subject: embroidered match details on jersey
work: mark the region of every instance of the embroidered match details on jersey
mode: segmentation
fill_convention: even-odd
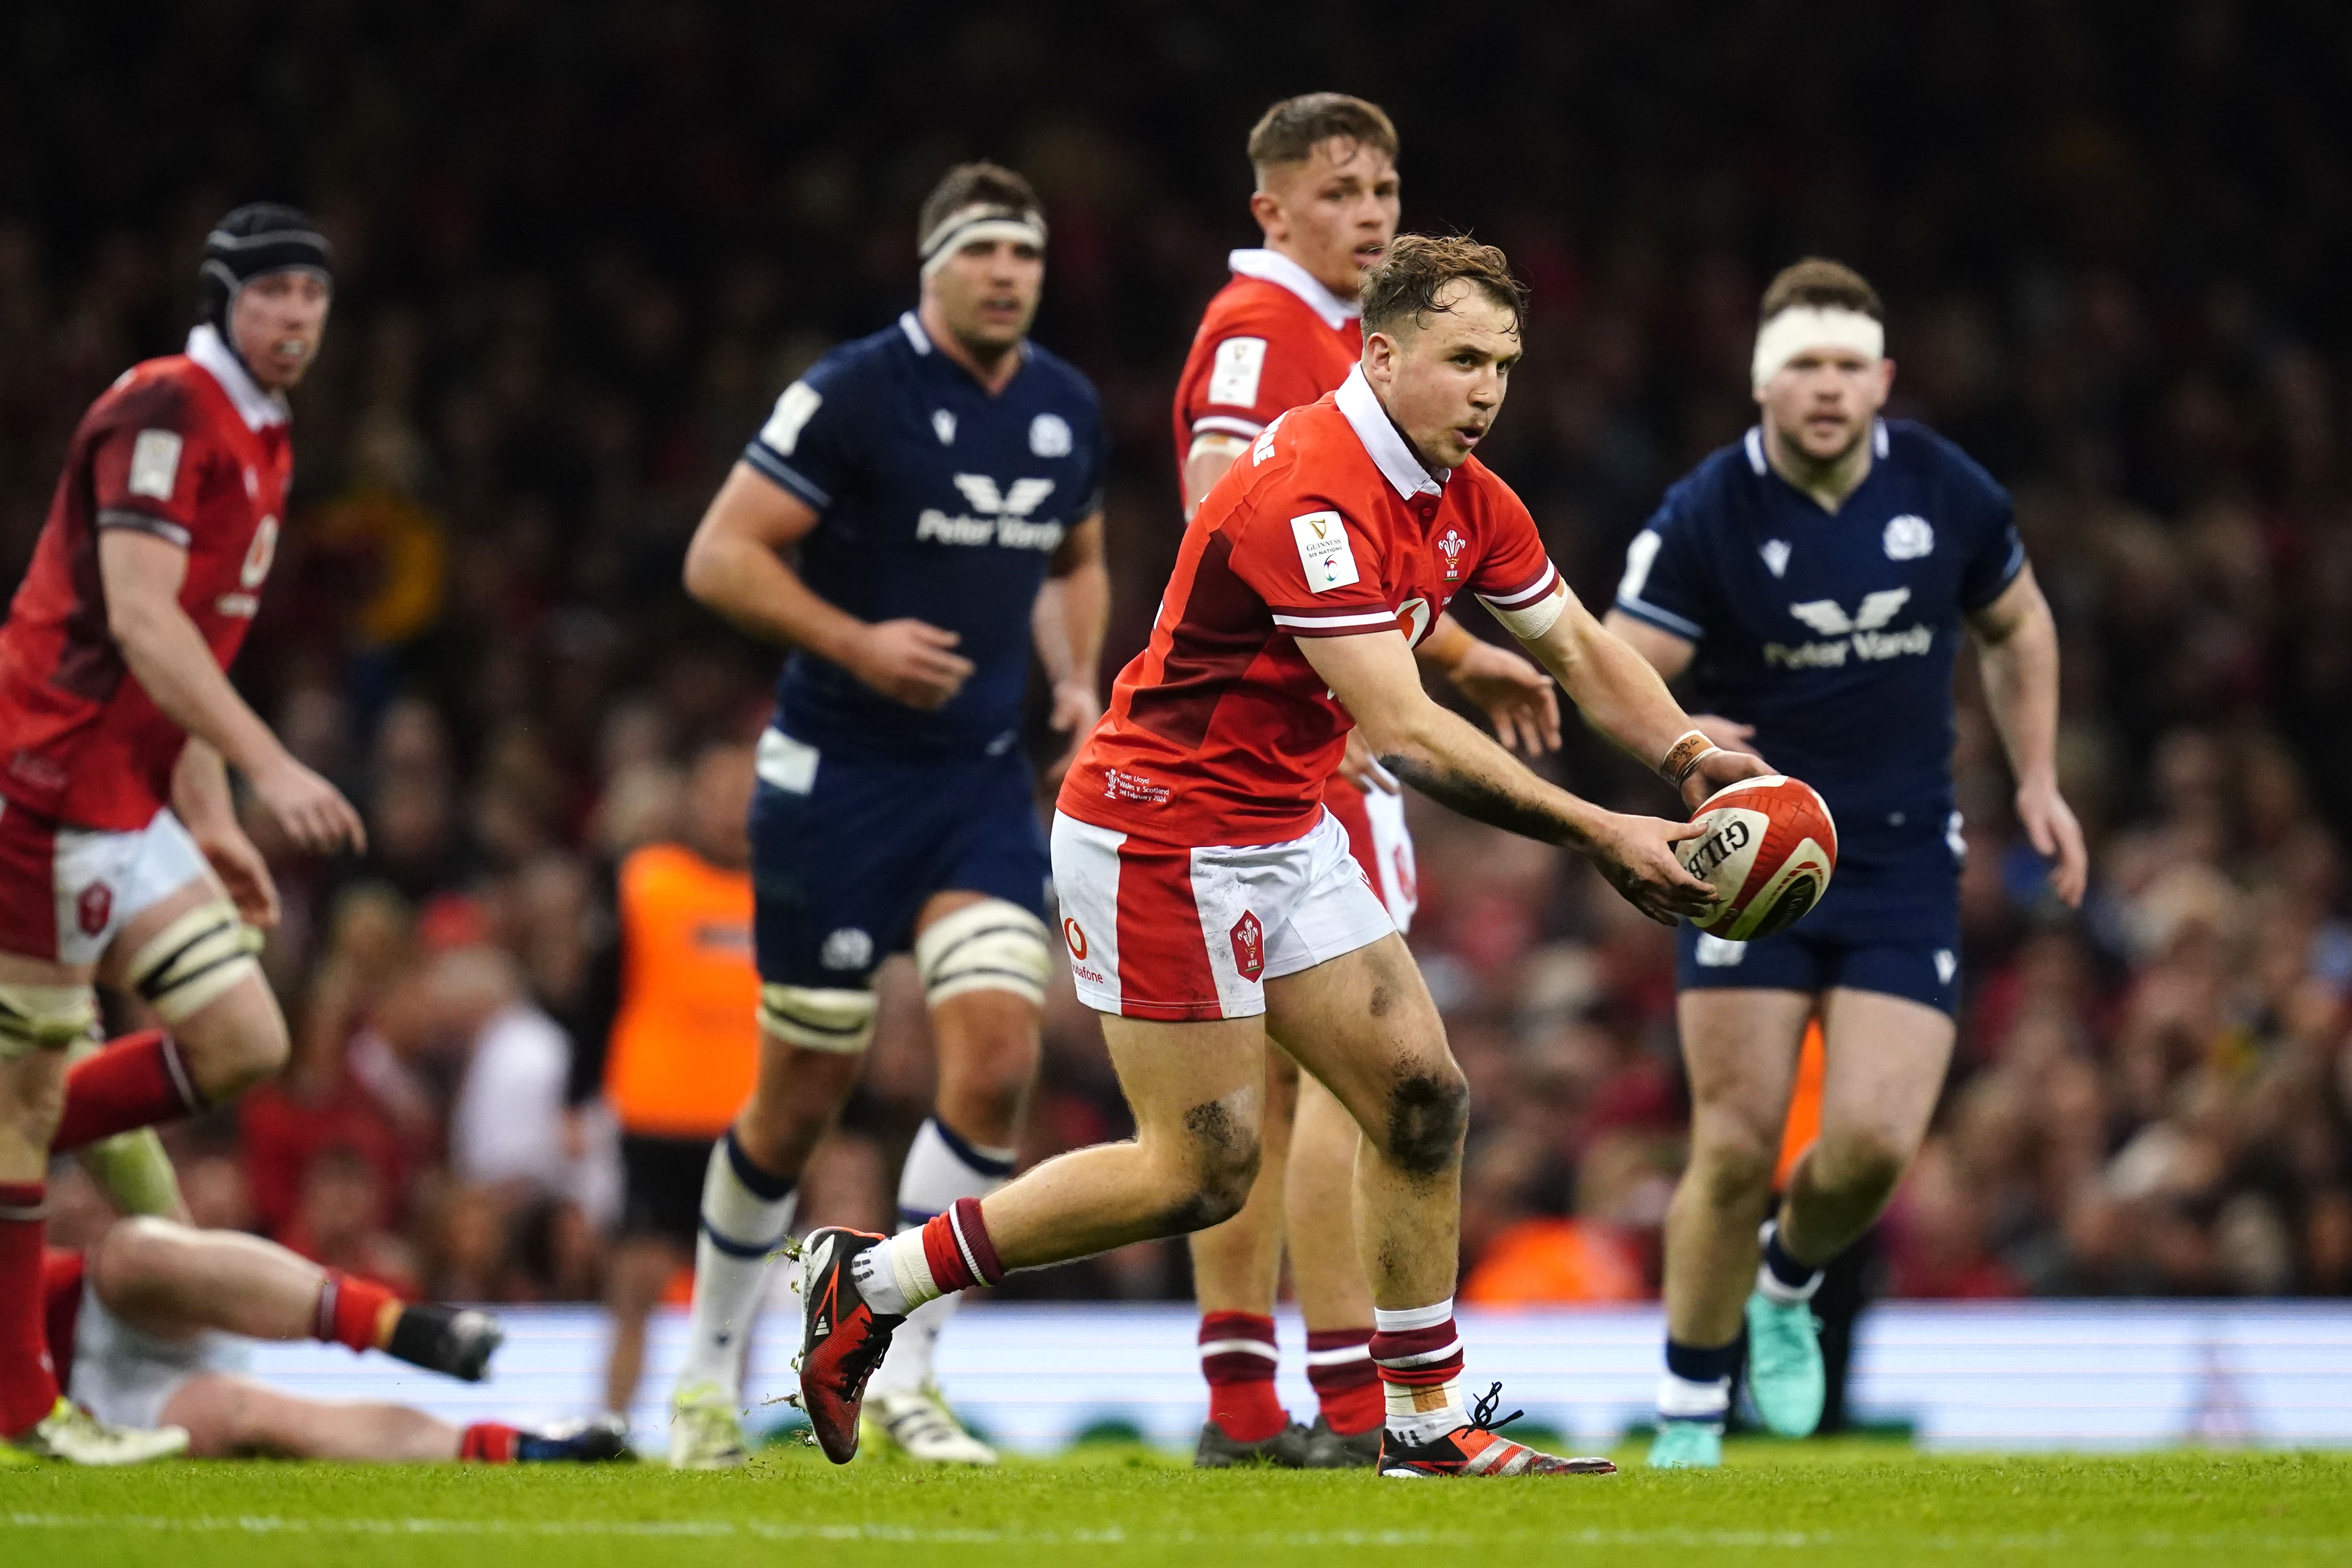
[[[745,463],[819,513],[819,522],[800,546],[800,571],[813,592],[869,623],[909,617],[958,633],[957,652],[978,667],[956,697],[934,711],[896,703],[803,649],[792,654],[777,688],[783,732],[823,752],[977,752],[1017,734],[1031,658],[1030,611],[1053,555],[1074,528],[1098,510],[1107,451],[1099,402],[1083,376],[1044,348],[1029,343],[1013,378],[993,395],[932,344],[911,311],[891,327],[831,353],[784,392],[744,454]]]
[[[1299,648],[1300,639],[1398,632],[1418,638],[1458,593],[1469,591],[1496,608],[1540,603],[1559,584],[1528,511],[1506,484],[1475,458],[1444,476],[1424,471],[1359,373],[1350,372],[1337,392],[1279,416],[1255,440],[1265,456],[1237,463],[1209,491],[1190,522],[1148,647],[1118,678],[1108,712],[1066,779],[1058,808],[1081,821],[1177,845],[1255,845],[1290,841],[1312,829],[1352,721]],[[1134,779],[1150,780],[1153,795],[1122,786]]]

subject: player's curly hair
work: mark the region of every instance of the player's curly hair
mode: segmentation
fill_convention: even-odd
[[[1443,309],[1436,300],[1449,284],[1467,279],[1497,302],[1509,308],[1524,327],[1528,299],[1527,289],[1512,272],[1506,256],[1497,247],[1479,243],[1465,236],[1400,235],[1390,244],[1379,265],[1366,277],[1361,287],[1361,330],[1366,333],[1391,331],[1409,321],[1416,327],[1426,325],[1430,317]]]
[[[1797,307],[1848,309],[1877,321],[1885,321],[1884,308],[1877,292],[1861,274],[1842,263],[1823,258],[1808,257],[1782,269],[1769,283],[1762,299],[1759,320],[1768,321],[1783,311]]]
[[[1399,153],[1399,139],[1393,124],[1384,110],[1366,100],[1336,92],[1316,92],[1281,100],[1268,109],[1251,132],[1246,149],[1252,166],[1261,174],[1269,166],[1306,161],[1323,142],[1338,138],[1373,147],[1393,161]]]

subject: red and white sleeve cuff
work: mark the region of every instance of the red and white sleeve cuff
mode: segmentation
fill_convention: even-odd
[[[1276,628],[1296,637],[1338,637],[1363,635],[1382,629],[1398,629],[1396,612],[1384,607],[1353,605],[1307,609],[1294,608],[1273,608],[1270,615]]]
[[[1547,558],[1539,574],[1520,586],[1506,593],[1479,595],[1480,599],[1492,608],[1500,611],[1524,608],[1538,601],[1550,591],[1559,578],[1556,566]]]
[[[1214,434],[1233,435],[1246,439],[1255,437],[1264,430],[1265,425],[1261,422],[1244,417],[1210,414],[1194,419],[1191,427],[1195,435]]]

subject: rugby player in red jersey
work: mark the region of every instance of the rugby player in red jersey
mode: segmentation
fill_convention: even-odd
[[[236,823],[223,761],[236,764],[291,842],[314,853],[362,845],[361,819],[333,786],[293,758],[234,689],[224,673],[251,624],[275,552],[291,469],[285,395],[315,358],[330,306],[331,253],[313,224],[295,209],[260,203],[233,211],[208,235],[201,277],[206,312],[182,353],[134,365],[91,406],[76,430],[34,558],[0,628],[0,1455],[119,1464],[179,1449],[186,1434],[106,1428],[59,1398],[40,1329],[43,1180],[50,1150],[81,1146],[219,1102],[283,1064],[289,1037],[244,928],[275,923],[278,898],[263,859]],[[60,1100],[68,1052],[90,1034],[97,980],[137,994],[170,1027],[116,1040],[75,1068]]]
[[[1358,1130],[1341,1105],[1282,1052],[1271,1051],[1259,1173],[1241,1214],[1190,1238],[1209,1411],[1194,1457],[1203,1468],[1261,1461],[1316,1468],[1369,1465],[1377,1458],[1384,1405],[1369,1352],[1373,1310],[1347,1223]],[[1174,397],[1175,446],[1186,516],[1274,418],[1337,389],[1361,356],[1358,289],[1395,233],[1399,212],[1396,131],[1384,112],[1366,100],[1328,91],[1286,100],[1267,110],[1247,142],[1257,185],[1250,205],[1266,244],[1230,255],[1231,281],[1209,302]],[[1487,711],[1500,738],[1532,752],[1559,745],[1559,711],[1552,679],[1526,658],[1477,638],[1443,612],[1415,655]],[[1401,931],[1408,929],[1417,900],[1413,849],[1397,785],[1354,736],[1323,796]],[[1286,1249],[1307,1332],[1308,1374],[1321,1405],[1313,1429],[1293,1425],[1276,1395],[1274,1307]]]
[[[1558,1459],[1503,1436],[1498,1387],[1465,1405],[1453,1311],[1467,1089],[1420,973],[1321,800],[1351,725],[1402,779],[1464,814],[1583,854],[1638,909],[1666,924],[1710,907],[1711,890],[1674,859],[1694,826],[1607,812],[1548,784],[1424,692],[1410,649],[1457,593],[1472,591],[1563,684],[1597,728],[1658,769],[1690,805],[1764,764],[1706,742],[1640,655],[1602,629],[1566,587],[1517,497],[1472,455],[1496,415],[1519,350],[1523,294],[1500,251],[1464,239],[1402,237],[1365,283],[1363,360],[1335,395],[1276,420],[1203,500],[1189,528],[1149,647],[1118,678],[1112,704],[1064,781],[1052,841],[1066,942],[1080,999],[1097,1009],[1138,1129],[1133,1140],[1069,1152],[892,1239],[823,1226],[804,1245],[802,1397],[818,1441],[837,1463],[855,1455],[863,1385],[905,1312],[944,1291],[1229,1219],[1243,1205],[1257,1166],[1269,1037],[1333,1091],[1360,1126],[1353,1225],[1376,1308],[1371,1352],[1387,1396],[1381,1473],[1402,1477],[1603,1473],[1608,1461]]]

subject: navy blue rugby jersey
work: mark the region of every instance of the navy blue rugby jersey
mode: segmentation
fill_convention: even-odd
[[[1070,530],[1099,509],[1108,452],[1099,399],[1090,382],[1063,360],[1030,343],[1013,379],[993,396],[930,341],[912,311],[887,329],[835,350],[785,391],[744,454],[746,462],[820,512],[820,522],[800,546],[799,571],[814,593],[866,622],[912,617],[961,634],[957,651],[978,667],[953,700],[928,713],[889,700],[806,649],[790,655],[778,683],[778,723],[789,734],[817,748],[906,753],[1001,752],[1016,739],[1032,653],[1031,610],[1052,556]]]
[[[1874,462],[1864,481],[1833,515],[1769,468],[1760,428],[1710,456],[1675,487],[1630,547],[1615,605],[1628,615],[1695,643],[1693,707],[1755,726],[1754,746],[1772,766],[1819,789],[1840,826],[1842,871],[1915,860],[1946,838],[1958,851],[1951,773],[1954,663],[1967,616],[1993,603],[2026,563],[2008,493],[1958,447],[1914,421],[1880,421],[1873,430]]]

